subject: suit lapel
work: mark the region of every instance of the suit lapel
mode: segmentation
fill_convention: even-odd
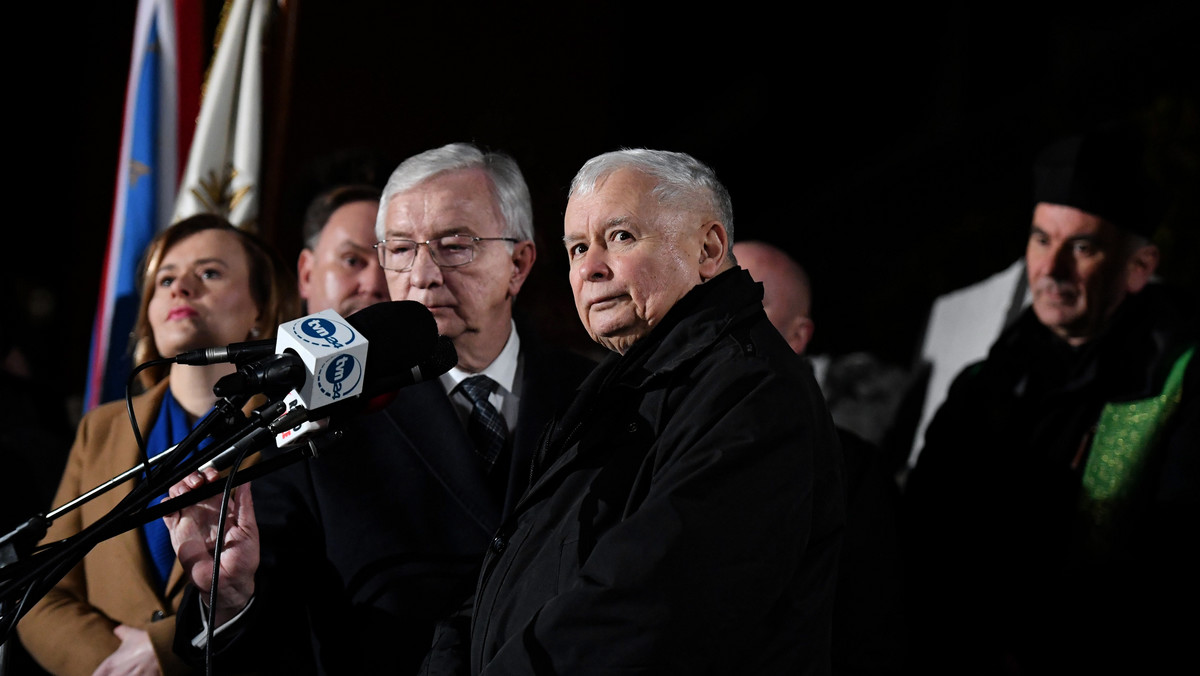
[[[573,400],[576,393],[576,385],[556,371],[557,363],[540,349],[534,339],[523,339],[523,373],[521,399],[513,447],[513,463],[506,495],[505,516],[510,513],[529,486],[533,458],[544,431],[560,408]]]
[[[395,400],[384,411],[394,430],[408,449],[422,460],[432,474],[486,532],[491,533],[499,526],[496,506],[492,502],[482,469],[465,430],[441,384],[437,379],[399,390]]]

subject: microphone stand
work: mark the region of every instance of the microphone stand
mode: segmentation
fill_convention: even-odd
[[[243,417],[240,410],[247,397],[231,397],[219,401],[216,408],[207,416],[172,450],[160,454],[145,475],[145,479],[101,519],[69,537],[33,551],[35,544],[43,537],[52,521],[141,472],[145,465],[140,465],[46,515],[36,515],[0,540],[0,637],[5,641],[20,618],[98,543],[212,495],[201,491],[179,497],[191,499],[171,501],[172,508],[163,510],[165,502],[150,508],[147,503],[189,474],[205,465],[231,461],[238,454],[261,448],[274,439],[272,429],[286,429],[296,424],[296,416],[305,414],[301,407],[294,416],[278,415],[285,406],[281,400]],[[201,451],[198,444],[211,435],[215,442]],[[248,474],[244,480],[248,481],[262,473]],[[249,421],[236,427],[239,419]]]
[[[235,417],[230,415],[230,409],[240,412],[240,404],[222,399],[215,409],[193,429],[185,439],[175,446],[149,460],[149,471],[146,463],[141,463],[46,514],[37,514],[0,539],[0,570],[27,557],[36,543],[44,537],[49,526],[53,521],[130,479],[145,473],[146,481],[134,490],[140,493],[162,486],[163,482],[154,480],[160,475],[156,470],[162,465],[184,459],[197,448],[200,442],[209,435],[208,429],[224,419],[227,427],[234,425]],[[130,499],[126,498],[121,504]]]
[[[340,429],[329,429],[292,446],[285,447],[279,454],[239,470],[233,482],[235,487],[252,481],[301,460],[318,457],[322,453],[340,443],[344,434]],[[130,523],[122,523],[123,529],[128,530],[219,494],[224,491],[224,485],[219,482],[211,482],[174,498],[169,498],[156,505],[147,507],[142,514],[130,515]]]

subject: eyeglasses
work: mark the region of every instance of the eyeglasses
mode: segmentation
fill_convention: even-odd
[[[421,242],[404,239],[388,239],[380,241],[373,246],[377,251],[380,264],[384,269],[401,272],[410,270],[415,261],[419,246],[426,246],[434,263],[441,267],[456,267],[465,265],[473,261],[479,242],[492,241],[504,241],[517,244],[518,239],[503,237],[476,237],[464,235],[452,235]]]

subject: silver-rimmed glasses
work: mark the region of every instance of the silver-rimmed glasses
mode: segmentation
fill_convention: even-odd
[[[420,242],[404,239],[386,239],[374,244],[380,264],[384,269],[401,272],[410,270],[415,261],[418,248],[422,245],[426,246],[434,263],[441,267],[457,267],[469,263],[474,259],[479,242],[492,241],[504,241],[517,244],[518,239],[505,237],[476,237],[465,235],[451,235]]]

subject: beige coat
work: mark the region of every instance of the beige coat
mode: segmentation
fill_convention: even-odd
[[[55,674],[89,674],[121,645],[113,630],[120,623],[148,631],[164,675],[200,673],[184,664],[172,651],[176,614],[185,582],[180,565],[176,560],[169,577],[165,596],[158,594],[140,528],[134,528],[100,543],[27,613],[17,627],[24,646],[43,667]],[[58,507],[140,463],[124,400],[105,404],[88,413],[81,422],[53,505]],[[54,520],[44,542],[55,541],[74,534],[105,515],[132,490],[131,479]],[[154,423],[167,386],[166,380],[133,399],[133,408],[144,436]]]

